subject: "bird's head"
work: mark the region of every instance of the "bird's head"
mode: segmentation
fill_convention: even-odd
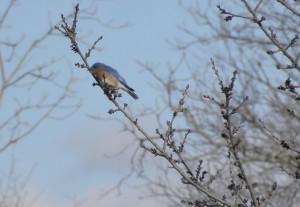
[[[96,71],[102,67],[105,67],[106,65],[102,63],[98,62],[96,63],[94,63],[91,67],[89,71],[94,74],[96,73]]]

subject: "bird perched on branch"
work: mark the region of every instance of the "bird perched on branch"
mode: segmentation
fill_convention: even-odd
[[[138,99],[138,96],[135,94],[134,89],[129,86],[128,85],[123,77],[119,74],[117,70],[109,66],[102,63],[96,62],[98,63],[94,63],[90,69],[90,71],[98,80],[103,87],[106,83],[109,88],[114,90],[121,89],[125,91],[135,99]]]

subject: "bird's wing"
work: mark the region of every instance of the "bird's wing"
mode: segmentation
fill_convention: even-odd
[[[117,70],[109,66],[105,66],[104,68],[106,72],[110,73],[111,74],[116,78],[117,78],[117,80],[127,88],[131,90],[133,90],[132,88],[128,86],[125,79],[119,74]]]

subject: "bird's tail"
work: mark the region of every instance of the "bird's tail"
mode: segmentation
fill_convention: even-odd
[[[127,88],[122,90],[126,91],[129,95],[130,95],[136,100],[139,98],[136,93],[135,94],[133,89],[131,90]]]

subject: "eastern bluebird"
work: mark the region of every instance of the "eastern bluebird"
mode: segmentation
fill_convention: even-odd
[[[113,68],[102,63],[100,63],[98,62],[93,64],[90,70],[91,73],[94,74],[101,84],[104,85],[105,82],[110,88],[115,89],[121,89],[125,91],[135,99],[138,99],[138,97],[134,92],[135,90],[127,85],[127,84],[124,78],[119,74],[117,70]]]

